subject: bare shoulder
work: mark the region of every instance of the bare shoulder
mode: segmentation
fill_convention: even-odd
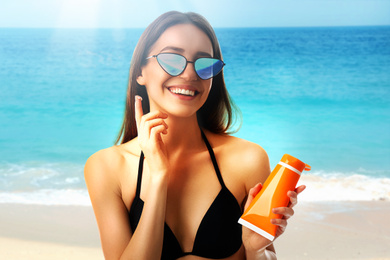
[[[108,148],[100,150],[89,157],[85,165],[85,169],[88,173],[90,169],[91,170],[96,169],[107,170],[110,168],[114,167],[115,163],[116,165],[119,159],[120,160],[121,155],[118,151],[117,146],[113,146]]]
[[[90,167],[99,167],[105,169],[114,168],[118,166],[124,160],[129,156],[137,156],[140,150],[136,143],[135,138],[129,142],[124,144],[117,145],[104,149],[100,150],[89,157],[86,163],[85,167],[89,168]]]
[[[241,138],[236,137],[229,135],[223,135],[208,133],[210,137],[210,141],[222,165],[221,166],[225,168],[225,171],[234,172],[245,184],[247,190],[259,182],[264,183],[270,172],[269,159],[265,150],[259,145]]]
[[[112,184],[116,183],[118,186],[122,178],[121,174],[123,168],[131,168],[127,166],[134,160],[137,160],[137,151],[138,153],[136,142],[133,140],[125,144],[117,145],[104,149],[100,150],[89,157],[85,165],[84,169],[84,173],[87,185],[92,182],[103,182],[107,184]]]
[[[113,184],[115,179],[117,179],[114,173],[117,172],[114,170],[118,167],[121,157],[117,150],[115,146],[108,148],[99,151],[90,156],[86,162],[84,169],[84,176],[88,187],[91,192],[91,186],[96,186],[100,187],[105,184],[106,187],[109,184]]]

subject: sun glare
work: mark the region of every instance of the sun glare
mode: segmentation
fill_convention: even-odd
[[[63,28],[72,28],[76,27],[81,28],[79,27],[86,28],[95,28],[99,26],[99,15],[101,0],[63,0],[62,3],[61,8],[56,27]]]

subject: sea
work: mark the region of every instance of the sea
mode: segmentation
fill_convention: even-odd
[[[216,28],[226,66],[224,70],[226,84],[232,99],[240,110],[242,121],[238,120],[235,128],[240,129],[232,135],[260,144],[268,153],[272,169],[286,152],[312,166],[312,170],[303,173],[299,182],[308,188],[299,196],[302,201],[357,201],[390,200],[390,26],[365,27],[233,28]],[[88,157],[97,151],[114,145],[123,117],[129,66],[133,51],[143,29],[42,29],[0,28],[0,203],[89,206],[90,202],[83,175],[83,167]]]

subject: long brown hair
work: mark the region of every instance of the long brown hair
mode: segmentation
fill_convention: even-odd
[[[196,26],[208,36],[212,44],[214,57],[222,60],[222,55],[219,44],[213,29],[206,19],[202,16],[193,12],[183,13],[175,11],[171,11],[161,15],[147,27],[141,36],[134,51],[130,65],[129,77],[124,118],[123,123],[116,141],[116,143],[124,143],[129,141],[137,136],[137,131],[134,108],[135,104],[135,96],[138,95],[143,98],[142,105],[145,114],[149,112],[149,101],[146,89],[137,83],[137,77],[141,75],[141,69],[151,48],[165,30],[172,26],[179,24],[192,24]],[[224,80],[223,71],[213,78],[212,85],[208,98],[203,106],[197,112],[198,124],[201,127],[215,133],[228,133],[235,119],[234,112],[238,111],[231,99],[227,91]]]

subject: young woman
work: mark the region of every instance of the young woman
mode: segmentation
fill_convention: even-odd
[[[218,41],[212,28],[204,18],[194,13],[168,12],[159,17],[145,30],[136,47],[131,62],[125,116],[119,139],[121,144],[99,151],[90,157],[85,166],[85,177],[100,232],[102,247],[106,259],[238,259],[277,259],[272,242],[237,223],[238,219],[260,189],[270,172],[269,161],[266,152],[258,145],[226,134],[232,122],[233,110],[224,82],[222,69],[224,65]],[[271,220],[278,227],[278,236],[284,232],[288,218],[294,214],[292,207],[297,203],[297,195],[305,188],[302,186],[288,193],[291,203],[286,207],[273,209],[275,213],[283,215],[282,219]]]

